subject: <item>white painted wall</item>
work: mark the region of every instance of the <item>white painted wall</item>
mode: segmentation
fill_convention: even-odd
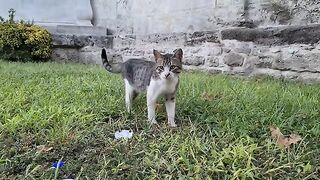
[[[139,35],[157,33],[186,32],[213,30],[223,27],[230,26],[236,22],[243,20],[245,0],[0,0],[0,16],[7,17],[9,8],[17,9],[17,19],[32,20],[39,24],[48,25],[71,25],[92,26],[91,20],[94,26],[102,27],[110,29],[119,34],[135,34]],[[248,15],[250,20],[257,22],[261,26],[277,25],[277,22],[270,22],[270,14],[264,12],[261,4],[271,1],[268,0],[249,0],[250,7]],[[292,24],[300,24],[307,22],[296,17],[292,20]]]
[[[91,0],[93,6],[94,16],[94,24],[98,26],[105,26],[112,29],[121,34],[122,33],[146,34],[155,33],[184,32],[189,32],[211,30],[218,28],[220,22],[232,22],[238,19],[243,9],[243,0],[158,0],[160,1],[152,0]]]
[[[93,9],[93,23],[95,26],[99,26],[106,27],[110,29],[114,30],[121,34],[121,33],[126,34],[132,34],[133,32],[133,25],[132,8],[132,4],[135,0],[91,0],[91,2]]]
[[[187,1],[183,0],[174,0],[176,1],[168,0],[155,1],[151,0],[134,0],[133,7],[132,6],[133,25],[134,31],[141,34],[148,33],[153,33],[184,32],[188,31],[191,32],[198,30],[208,30],[212,28],[215,24],[208,22],[209,18],[213,15],[214,9],[214,0],[199,0],[195,1],[191,0]]]
[[[90,4],[90,0],[0,0],[0,16],[7,18],[8,16],[8,11],[11,7],[16,10],[16,19],[22,19],[28,21],[34,20],[35,24],[50,25],[74,25],[91,26],[92,13],[92,9]]]
[[[151,0],[61,0],[0,0],[0,16],[7,17],[9,8],[14,8],[16,11],[16,19],[33,20],[38,24],[49,25],[80,25],[91,26],[91,19],[94,26],[105,27],[113,30],[119,34],[145,34],[158,33],[181,32],[189,32],[211,30],[218,28],[220,22],[228,22],[235,21],[238,17],[243,8],[243,0]]]

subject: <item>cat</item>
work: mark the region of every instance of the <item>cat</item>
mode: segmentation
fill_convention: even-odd
[[[120,72],[124,80],[125,88],[125,98],[126,108],[128,112],[131,112],[132,105],[132,101],[136,98],[139,93],[146,92],[147,98],[148,118],[149,122],[153,124],[157,124],[156,117],[156,102],[159,97],[165,97],[165,104],[167,113],[168,123],[170,127],[176,127],[175,119],[176,99],[176,95],[179,83],[179,75],[182,71],[182,64],[183,52],[180,48],[173,51],[173,54],[161,54],[158,50],[153,50],[154,57],[154,61],[149,61],[145,59],[130,59],[120,64],[120,68],[114,66],[110,64],[107,58],[106,50],[103,48],[101,53],[101,57],[104,68],[108,71],[113,73]]]

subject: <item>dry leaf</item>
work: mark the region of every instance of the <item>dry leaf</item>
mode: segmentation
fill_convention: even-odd
[[[161,104],[157,103],[156,106],[156,111],[163,111],[163,104]]]
[[[292,144],[297,144],[301,139],[301,137],[299,135],[295,134],[291,134],[289,137],[282,134],[279,128],[270,127],[271,135],[271,136],[277,143],[280,147],[287,148]]]
[[[208,92],[203,92],[201,96],[203,97],[201,98],[205,100],[212,101],[214,98],[214,96],[207,93]]]
[[[279,136],[283,136],[283,135],[278,127],[277,128],[271,127],[270,126],[271,135],[273,139],[278,139]]]
[[[74,132],[70,132],[68,135],[68,140],[73,141],[74,140],[76,136]]]
[[[300,136],[296,134],[291,134],[289,140],[290,140],[290,144],[296,144],[302,139],[301,136]]]
[[[48,152],[54,148],[52,147],[47,147],[44,145],[41,145],[37,146],[37,152],[41,153],[42,152]]]

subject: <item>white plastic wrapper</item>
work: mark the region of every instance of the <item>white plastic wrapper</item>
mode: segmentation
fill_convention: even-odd
[[[133,132],[131,132],[128,130],[123,130],[119,131],[116,131],[115,134],[115,139],[120,139],[121,138],[128,139],[132,138],[133,134]]]

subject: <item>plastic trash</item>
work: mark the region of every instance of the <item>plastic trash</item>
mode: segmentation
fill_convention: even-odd
[[[52,166],[52,168],[62,168],[64,166],[64,162],[62,161],[56,161],[58,162],[54,162]]]
[[[121,138],[128,139],[132,138],[133,134],[133,132],[131,132],[128,130],[123,130],[119,131],[116,131],[115,134],[115,139],[120,139]]]

